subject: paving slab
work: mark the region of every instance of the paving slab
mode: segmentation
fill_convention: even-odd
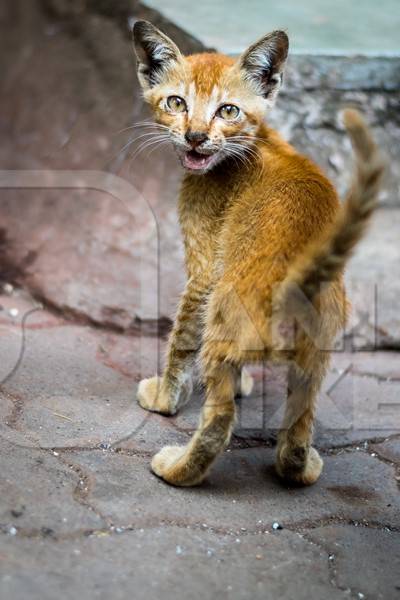
[[[138,405],[135,398],[137,383],[142,377],[152,375],[158,369],[154,358],[163,342],[151,337],[126,337],[110,332],[103,332],[69,322],[39,308],[28,296],[17,291],[11,296],[0,296],[0,305],[5,308],[0,312],[1,398],[0,410],[3,417],[0,427],[3,436],[21,445],[45,448],[66,447],[107,447],[136,434],[143,443],[155,450],[158,444],[166,443],[166,431],[178,444],[186,438],[161,416],[144,412]],[[16,316],[10,315],[11,306],[17,312]]]
[[[50,452],[22,448],[7,442],[0,436],[0,485],[1,489],[0,500],[0,531],[11,538],[15,535],[30,536],[40,536],[67,535],[72,531],[81,531],[105,527],[107,522],[93,510],[84,503],[84,493],[86,484],[78,470]]]
[[[333,580],[338,588],[355,598],[373,598],[377,600],[395,600],[399,597],[400,585],[400,534],[384,529],[371,529],[360,527],[328,526],[312,530],[306,535],[307,539],[314,541],[318,546],[328,552],[329,556]],[[387,573],[383,581],[382,575],[383,572]]]
[[[370,447],[371,451],[377,453],[379,457],[397,466],[398,470],[400,469],[400,436],[398,437],[392,438],[376,444],[371,444]],[[400,477],[398,475],[397,479],[400,481]]]
[[[119,526],[131,525],[144,527],[148,524],[167,523],[197,526],[235,533],[240,536],[241,528],[256,532],[270,530],[275,521],[289,528],[300,528],[302,523],[315,523],[331,519],[362,522],[380,522],[391,527],[400,526],[400,497],[393,467],[362,451],[344,452],[337,455],[326,455],[323,475],[317,484],[308,488],[290,488],[279,481],[274,472],[274,450],[267,448],[249,448],[244,450],[230,450],[221,455],[202,487],[187,489],[175,488],[167,485],[150,473],[149,458],[110,452],[77,452],[68,459],[90,475],[93,485],[89,494],[91,505]]]
[[[3,575],[0,579],[0,592],[4,598],[29,598],[33,600],[53,600],[56,596],[68,600],[77,598],[106,600],[110,598],[114,600],[161,598],[171,600],[178,597],[210,600],[216,598],[246,600],[250,598],[260,600],[290,599],[307,600],[319,600],[324,597],[336,600],[348,598],[346,594],[330,582],[329,564],[326,552],[295,534],[288,532],[244,536],[238,544],[236,537],[213,532],[174,527],[165,527],[127,531],[122,534],[113,534],[53,543],[15,539],[6,542],[0,538],[1,563]]]
[[[150,472],[150,457],[165,444],[185,444],[196,426],[204,395],[199,385],[192,400],[174,419],[144,412],[134,400],[139,378],[153,374],[162,362],[166,338],[126,335],[81,323],[39,306],[25,291],[10,288],[0,299],[0,358],[1,372],[0,401],[0,596],[11,600],[69,598],[129,598],[134,588],[136,598],[176,597],[177,581],[184,596],[235,598],[345,598],[365,593],[366,584],[351,572],[361,567],[346,545],[357,528],[370,532],[364,544],[372,548],[375,537],[383,550],[382,532],[396,535],[400,527],[399,462],[399,429],[395,420],[375,415],[378,403],[396,406],[400,378],[397,352],[335,352],[320,402],[316,440],[326,464],[321,479],[311,488],[290,488],[279,482],[274,471],[276,429],[280,422],[286,391],[286,367],[249,367],[256,383],[252,397],[238,400],[238,423],[230,446],[218,460],[203,486],[189,490],[169,487]],[[392,571],[394,556],[377,573],[373,590],[383,589],[390,599],[396,582]],[[333,549],[328,527],[338,527],[340,547]],[[363,565],[374,572],[372,551],[367,551]],[[277,522],[284,529],[273,531],[272,523]]]
[[[165,339],[145,336],[128,336],[80,325],[55,315],[40,307],[21,291],[16,290],[11,296],[0,296],[0,343],[2,384],[1,388],[3,421],[0,425],[4,435],[22,445],[51,448],[74,447],[96,448],[100,445],[138,449],[153,452],[166,443],[184,443],[197,425],[205,393],[198,386],[191,401],[172,419],[144,412],[136,402],[136,389],[141,378],[159,372],[164,361]],[[337,351],[333,353],[332,364],[320,395],[317,414],[316,443],[320,448],[332,448],[358,442],[381,439],[400,432],[400,406],[398,398],[399,360],[396,352],[371,352],[361,353]],[[255,385],[251,397],[238,400],[238,414],[235,436],[247,443],[256,439],[273,444],[282,419],[286,395],[286,367],[267,365],[262,367],[249,366]],[[15,317],[10,314],[11,309],[19,312]]]

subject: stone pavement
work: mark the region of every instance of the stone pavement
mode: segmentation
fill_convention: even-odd
[[[77,323],[40,308],[26,292],[8,287],[0,299],[0,488],[0,599],[5,600],[129,599],[218,598],[235,599],[398,599],[400,588],[400,434],[399,411],[400,365],[396,352],[337,352],[320,403],[316,440],[326,465],[319,483],[309,488],[289,488],[278,481],[273,471],[275,434],[284,393],[284,371],[277,369],[252,369],[257,384],[251,398],[239,402],[238,424],[231,444],[201,488],[180,489],[167,486],[149,472],[150,456],[164,444],[185,443],[195,427],[201,402],[201,389],[175,419],[143,412],[134,400],[139,377],[148,375],[156,368],[152,359],[165,343],[163,339],[122,335],[109,330]]]

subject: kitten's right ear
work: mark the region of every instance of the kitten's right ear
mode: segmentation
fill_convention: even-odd
[[[182,56],[177,46],[168,37],[155,27],[148,21],[141,20],[136,22],[133,28],[134,42],[138,65],[138,78],[141,85],[144,90],[148,89],[160,82],[166,70],[170,67],[172,63],[179,61]]]

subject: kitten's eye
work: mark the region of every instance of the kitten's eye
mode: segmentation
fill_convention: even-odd
[[[169,96],[166,101],[167,105],[173,112],[180,113],[184,112],[187,110],[187,106],[185,100],[182,98],[178,96]]]
[[[228,104],[226,104],[219,108],[216,114],[223,119],[231,121],[235,119],[239,116],[240,110],[237,106]]]

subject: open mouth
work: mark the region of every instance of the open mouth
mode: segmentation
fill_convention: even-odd
[[[209,166],[213,159],[213,155],[207,155],[201,154],[195,150],[187,152],[183,155],[183,163],[185,168],[193,170],[200,170],[205,169]]]

